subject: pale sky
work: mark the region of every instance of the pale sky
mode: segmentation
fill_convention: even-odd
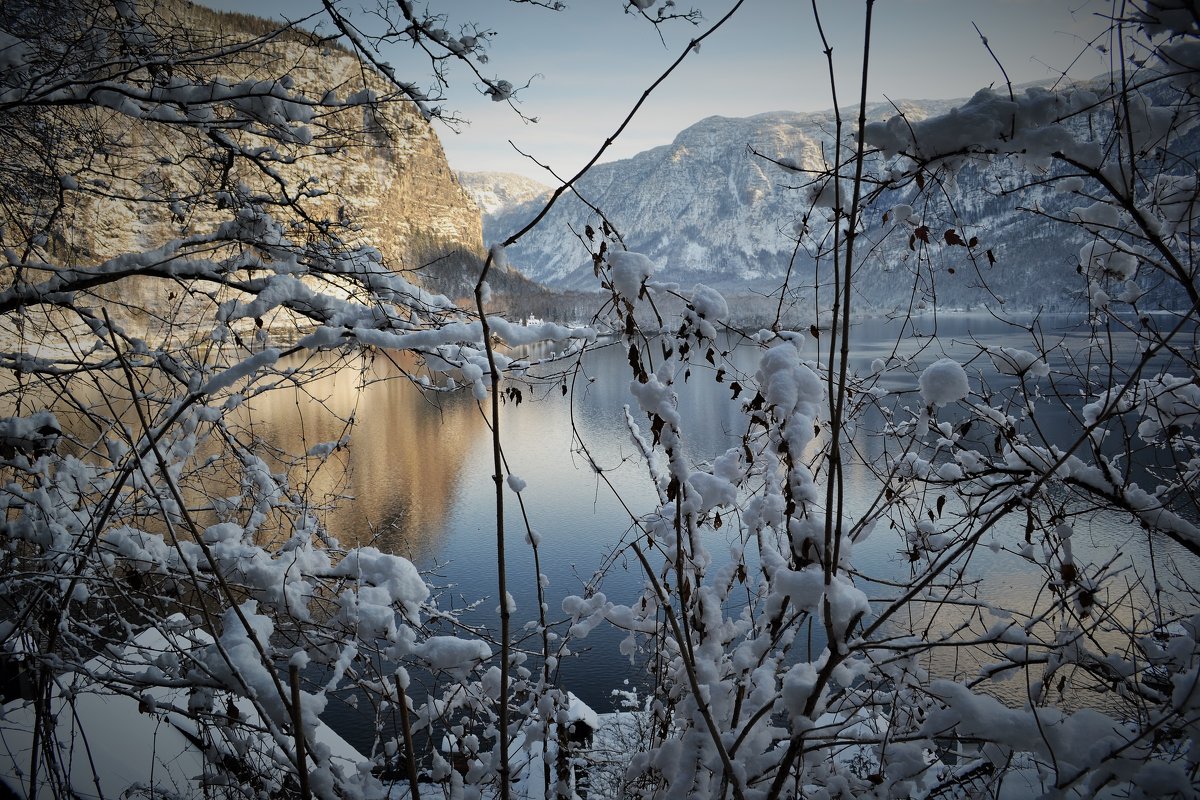
[[[730,10],[735,0],[676,0],[678,8],[699,8],[706,19],[696,27],[680,21],[659,27],[667,42],[665,48],[653,26],[637,15],[623,13],[624,0],[566,0],[567,10],[556,12],[503,0],[428,0],[431,7],[450,17],[446,29],[456,34],[461,23],[474,22],[497,33],[489,49],[489,73],[518,85],[533,81],[519,96],[520,111],[540,121],[528,125],[506,105],[481,96],[466,70],[455,69],[445,106],[471,122],[455,131],[439,125],[438,132],[453,169],[518,172],[550,182],[547,175],[508,145],[509,140],[566,176],[575,173],[603,143],[648,86],[682,51],[688,42]],[[1107,56],[1087,42],[1106,27],[1100,16],[1112,7],[1101,0],[879,0],[875,4],[869,96],[874,100],[961,98],[1004,78],[971,25],[978,25],[1015,83],[1053,78],[1069,67],[1074,78],[1092,77],[1107,69]],[[671,141],[680,130],[709,115],[744,116],[775,110],[816,111],[832,107],[827,68],[808,0],[746,0],[742,8],[662,85],[604,160],[622,158]],[[844,106],[857,100],[865,3],[858,0],[824,0],[818,4],[839,77],[839,102]],[[293,19],[319,7],[319,0],[202,0],[206,5],[274,18],[284,14]],[[387,54],[403,76],[423,86],[430,82],[408,52]],[[353,18],[365,28],[371,16],[361,11]]]

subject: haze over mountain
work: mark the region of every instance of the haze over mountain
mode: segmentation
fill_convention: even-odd
[[[546,195],[553,191],[551,187],[525,176],[514,173],[500,172],[466,172],[458,171],[456,175],[461,185],[472,197],[482,213],[486,215],[494,214],[508,207],[527,202]]]

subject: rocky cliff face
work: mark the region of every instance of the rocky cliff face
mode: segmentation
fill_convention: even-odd
[[[483,251],[479,210],[449,167],[436,132],[411,103],[393,100],[372,107],[356,104],[319,116],[309,127],[314,138],[307,147],[284,151],[284,157],[257,169],[244,157],[225,178],[204,148],[205,130],[186,126],[174,130],[99,108],[59,116],[55,124],[93,134],[103,145],[105,181],[101,191],[93,191],[96,153],[82,148],[61,155],[56,169],[89,191],[67,193],[57,226],[62,241],[58,250],[68,263],[95,263],[208,230],[228,217],[213,196],[230,190],[299,197],[298,206],[318,226],[329,220],[348,244],[368,244],[380,250],[385,264],[396,270],[415,270],[409,278],[438,290],[443,268],[455,272],[475,268]],[[289,91],[315,98],[334,96],[344,100],[368,90],[383,95],[387,87],[349,51],[317,42],[300,30],[235,48],[213,42],[248,41],[269,31],[275,24],[244,15],[223,14],[179,0],[140,6],[147,25],[161,26],[167,35],[183,36],[207,56],[188,79],[209,82],[285,81]],[[163,284],[131,281],[121,287],[121,301],[129,301],[129,313],[156,306]],[[294,212],[268,202],[273,213],[288,221]],[[279,147],[274,141],[262,137],[262,147]]]
[[[337,157],[306,159],[301,170],[295,171],[293,178],[314,180],[342,207],[339,213],[362,225],[362,238],[380,248],[393,268],[412,269],[456,247],[478,257],[482,251],[480,212],[449,166],[436,132],[411,103],[390,101],[372,111],[354,110],[330,126],[343,135]],[[229,64],[224,68],[238,79],[259,78],[278,73],[283,63],[298,89],[318,98],[331,89],[344,98],[366,89],[384,94],[384,84],[351,53],[331,46],[314,47],[307,41],[282,40],[268,43],[243,65]],[[252,29],[262,23],[244,15],[220,14],[190,3],[185,14],[198,28],[217,31],[232,28]]]

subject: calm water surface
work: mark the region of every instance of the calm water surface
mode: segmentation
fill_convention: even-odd
[[[494,493],[490,436],[480,408],[467,394],[421,394],[385,361],[378,359],[366,375],[350,368],[299,393],[276,392],[255,401],[256,421],[269,439],[294,446],[338,439],[346,432],[345,420],[354,415],[350,446],[307,468],[303,477],[315,492],[345,497],[325,518],[328,529],[345,544],[370,543],[413,559],[440,591],[439,607],[458,608],[480,602],[464,620],[484,624],[495,618],[496,592]],[[630,533],[631,516],[653,511],[657,499],[625,428],[623,405],[632,403],[625,349],[603,347],[588,355],[567,397],[555,383],[524,393],[524,403],[503,406],[502,433],[509,470],[529,485],[522,494],[531,526],[540,536],[541,570],[549,579],[547,598],[551,620],[562,620],[561,600],[594,584],[616,603],[631,602],[643,585],[638,565],[621,557],[606,563]],[[859,323],[853,336],[853,369],[867,371],[873,360],[900,354],[923,365],[946,355],[965,361],[978,352],[976,342],[1031,349],[1029,334],[982,315],[953,315],[901,325],[876,319]],[[601,625],[561,663],[560,682],[598,710],[611,709],[610,693],[628,680],[640,685],[647,673],[617,652],[623,634]],[[680,410],[689,434],[689,459],[698,463],[725,452],[746,429],[739,400],[733,400],[728,386],[703,379],[681,385]],[[1076,529],[1076,559],[1118,550],[1142,571],[1153,564],[1193,586],[1200,584],[1194,559],[1161,542],[1152,557],[1144,535],[1121,519],[1099,517]],[[537,618],[533,558],[515,495],[506,489],[509,588],[517,604],[513,630]],[[972,567],[988,575],[988,591],[1031,598],[1045,583],[1021,559],[984,550]],[[899,533],[879,529],[855,551],[855,564],[865,574],[903,581],[910,569]],[[1059,366],[1068,353],[1080,353],[1089,332],[1060,321],[1058,330],[1046,336]],[[357,746],[369,748],[370,735],[352,710],[333,708],[329,719]],[[896,370],[882,382],[904,404],[919,405],[914,374]],[[879,488],[865,467],[851,470],[851,504],[862,508]],[[718,562],[726,559],[737,528],[729,524],[705,542]],[[1066,412],[1049,418],[1048,437],[1069,441],[1076,429]],[[753,374],[759,351],[743,345],[730,354],[736,366]],[[855,440],[868,461],[880,456],[882,443],[863,430]],[[970,364],[994,387],[1002,384],[985,357]],[[1012,702],[1022,702],[1025,682],[1017,681]],[[1120,356],[1130,362],[1137,355],[1127,347]],[[600,566],[608,566],[601,582],[594,577]],[[816,357],[811,342],[805,356]]]

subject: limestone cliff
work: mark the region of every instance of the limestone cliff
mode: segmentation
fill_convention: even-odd
[[[480,214],[469,194],[463,190],[449,166],[435,129],[410,102],[390,101],[368,112],[352,111],[364,119],[340,120],[343,150],[336,159],[313,159],[305,162],[305,170],[316,168],[309,175],[339,200],[341,213],[362,225],[362,239],[376,245],[395,269],[414,269],[457,248],[477,257],[483,253]],[[287,72],[303,92],[318,97],[331,89],[344,98],[366,88],[385,95],[387,87],[357,57],[341,48],[314,45],[297,33],[297,40],[272,42],[260,50],[257,58],[248,59],[248,71],[233,64],[227,66],[239,78],[266,77],[281,64],[289,65]],[[256,26],[254,18],[219,13],[188,3],[187,16],[198,28],[219,31],[236,24],[249,29]]]
[[[412,103],[397,98],[391,87],[350,52],[297,29],[274,33],[275,23],[240,14],[223,14],[180,0],[144,1],[128,20],[118,11],[100,11],[96,19],[43,21],[39,35],[51,41],[83,36],[106,37],[90,60],[96,64],[117,48],[146,48],[144,73],[126,71],[117,77],[145,94],[118,101],[93,89],[84,103],[15,108],[6,118],[6,128],[24,128],[26,149],[4,154],[8,163],[30,164],[30,182],[42,188],[4,206],[10,218],[0,221],[0,238],[15,251],[45,252],[45,261],[70,267],[92,265],[130,253],[143,253],[167,242],[213,230],[248,201],[268,210],[297,242],[328,234],[347,246],[369,245],[379,250],[384,264],[436,289],[444,271],[457,275],[477,269],[483,249],[479,211],[450,169],[435,130]],[[178,317],[191,312],[168,302],[195,292],[158,281],[132,279],[100,291],[112,313],[127,319]],[[248,81],[255,84],[247,99],[204,108],[213,117],[196,122],[194,108],[170,102],[186,93],[243,91]],[[280,104],[282,137],[274,138],[263,113]],[[228,120],[243,102],[254,124]],[[218,136],[237,140],[231,156],[213,143]],[[287,103],[297,95],[312,99],[308,107]],[[301,127],[290,114],[297,110],[310,116]],[[79,85],[95,80],[79,68]],[[156,95],[167,99],[155,106],[143,100]],[[141,103],[131,111],[123,102]]]

